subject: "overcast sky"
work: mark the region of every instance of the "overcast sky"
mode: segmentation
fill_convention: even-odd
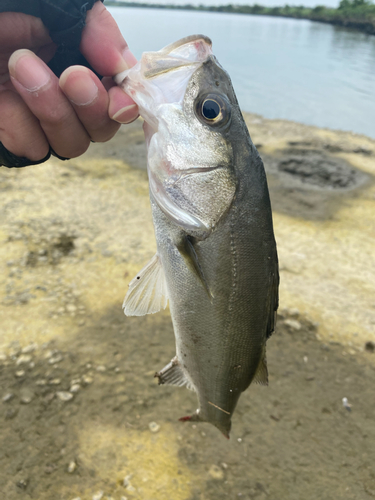
[[[245,5],[252,5],[256,3],[266,6],[281,6],[286,4],[293,5],[303,5],[309,7],[313,7],[317,5],[323,5],[331,7],[337,7],[339,3],[339,0],[252,0],[207,0],[133,0],[145,3],[150,3],[171,4],[182,5],[190,3],[190,4],[197,5],[201,4],[206,5],[225,5],[229,3]]]

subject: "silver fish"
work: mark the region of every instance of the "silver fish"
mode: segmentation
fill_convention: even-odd
[[[228,438],[232,416],[240,395],[254,381],[267,385],[266,341],[274,331],[279,279],[277,255],[267,183],[262,161],[250,138],[228,75],[213,56],[210,39],[202,35],[193,35],[172,44],[157,52],[145,53],[135,67],[115,79],[138,105],[145,122],[144,128],[148,149],[148,171],[153,219],[157,243],[157,253],[131,282],[123,304],[125,315],[142,315],[159,311],[169,302],[176,340],[176,356],[157,375],[160,384],[184,385],[197,392],[200,407],[193,415],[180,420],[207,421],[215,426]]]

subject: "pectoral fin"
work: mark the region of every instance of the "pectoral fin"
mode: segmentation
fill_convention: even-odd
[[[186,236],[180,243],[177,247],[184,260],[186,265],[191,272],[195,275],[205,290],[210,299],[210,300],[214,297],[210,290],[207,282],[204,275],[195,250],[190,238]]]
[[[125,297],[123,305],[124,313],[128,316],[140,316],[157,312],[166,307],[168,302],[168,297],[165,276],[158,254],[156,254],[150,261],[137,275],[129,284],[129,289]]]

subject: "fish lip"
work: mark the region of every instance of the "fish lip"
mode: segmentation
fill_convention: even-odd
[[[182,45],[197,41],[201,39],[211,47],[212,47],[212,42],[210,38],[205,35],[200,34],[196,34],[194,35],[190,35],[179,40],[168,45],[159,51],[162,53],[168,54],[177,48],[181,47]]]

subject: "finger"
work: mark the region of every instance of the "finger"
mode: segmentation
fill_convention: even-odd
[[[104,76],[113,76],[135,65],[137,61],[135,57],[130,51],[126,42],[122,36],[117,24],[109,12],[101,2],[97,2],[87,15],[85,28],[83,29],[80,50],[94,69],[100,74]]]
[[[69,158],[75,157],[84,153],[90,144],[90,138],[71,105],[61,90],[57,78],[43,61],[38,58],[33,52],[23,49],[13,53],[9,61],[9,70],[13,85],[34,116],[38,119],[50,145],[58,155]]]
[[[133,122],[139,115],[138,106],[134,102],[121,88],[116,86],[109,89],[108,94],[110,99],[108,113],[111,118],[116,121],[120,123],[125,124]]]
[[[98,78],[87,68],[80,66],[72,66],[65,70],[60,77],[59,86],[70,101],[78,117],[93,141],[100,142],[105,142],[114,136],[120,125],[116,122],[110,119],[108,114],[109,98],[106,90]]]
[[[28,108],[21,98],[16,92],[10,90],[0,91],[0,112],[1,116],[0,127],[0,142],[11,152],[17,156],[25,157],[32,161],[37,161],[45,157],[48,153],[49,149],[49,145],[45,135],[38,121]]]

